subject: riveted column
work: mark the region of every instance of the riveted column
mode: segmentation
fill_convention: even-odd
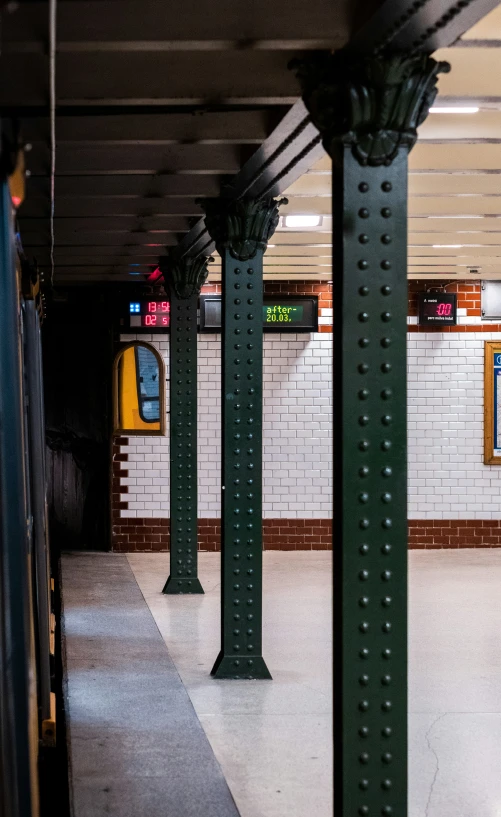
[[[197,309],[200,290],[208,275],[207,266],[209,259],[203,256],[195,257],[186,256],[179,260],[170,260],[164,273],[166,283],[170,298],[170,540],[170,574],[162,592],[166,594],[200,594],[204,592],[198,577],[197,481]]]
[[[211,674],[218,678],[272,678],[262,656],[262,370],[263,348],[263,255],[268,242],[278,223],[278,202],[272,199],[231,202],[220,199],[201,202],[207,214],[206,224],[222,258],[222,588],[221,650]]]
[[[403,817],[407,812],[407,536],[406,413],[407,229],[407,156],[416,139],[416,128],[425,118],[436,93],[437,72],[448,69],[427,56],[362,58],[340,52],[295,64],[303,89],[305,103],[323,136],[324,145],[333,160],[334,438],[334,785],[336,814],[352,817]]]

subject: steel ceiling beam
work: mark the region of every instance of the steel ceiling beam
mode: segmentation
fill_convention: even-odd
[[[58,145],[69,142],[111,145],[115,142],[120,145],[132,142],[139,144],[202,144],[211,142],[230,144],[261,144],[286,113],[286,108],[276,111],[265,108],[248,108],[244,110],[210,111],[198,110],[172,113],[170,109],[150,112],[119,112],[100,109],[90,113],[87,108],[69,111],[64,107],[58,105],[57,117]],[[23,121],[23,137],[29,141],[47,141],[49,133],[49,123],[42,110],[36,117],[24,116]]]
[[[410,53],[420,52],[431,53],[439,49],[453,45],[457,39],[498,5],[497,0],[432,0],[385,0],[374,14],[356,33],[350,40],[350,48],[363,53],[381,51],[385,49]]]
[[[195,217],[201,215],[201,209],[195,202],[193,198],[183,197],[170,198],[158,197],[98,197],[57,196],[57,211],[66,218],[112,217],[147,218],[155,216],[158,218],[174,216]],[[23,219],[47,217],[48,213],[48,204],[45,198],[39,197],[34,197],[27,200],[22,211]]]
[[[106,245],[117,246],[149,246],[156,247],[158,253],[161,254],[163,246],[175,246],[178,242],[176,232],[168,234],[164,232],[159,235],[143,232],[116,231],[110,234],[104,229],[100,231],[90,231],[72,235],[58,236],[58,244],[59,248],[73,247],[75,243],[86,243],[92,246],[94,251]],[[23,246],[26,251],[31,251],[36,258],[39,250],[47,249],[48,225],[45,231],[41,229],[37,231],[23,230]]]
[[[152,175],[156,173],[177,173],[202,172],[207,174],[218,173],[234,174],[241,166],[241,150],[237,145],[201,144],[157,145],[124,145],[75,147],[64,142],[58,146],[58,161],[57,172],[58,176],[77,174],[77,175],[106,173],[111,175],[117,173]],[[27,156],[26,163],[32,174],[47,174],[49,155],[48,146],[36,141]]]
[[[56,178],[56,195],[74,198],[96,196],[104,199],[116,197],[145,197],[158,198],[182,196],[194,199],[198,196],[210,196],[219,192],[219,181],[224,173],[211,176],[204,174],[172,174],[166,173],[153,176],[146,174],[135,174],[108,176],[75,175]],[[34,197],[46,198],[48,194],[48,179],[46,175],[39,176],[32,174],[27,181],[27,198]]]
[[[287,70],[288,61],[298,52],[250,51],[217,51],[211,52],[181,52],[152,54],[143,52],[57,54],[57,103],[84,106],[126,104],[139,107],[159,103],[166,104],[209,105],[214,102],[222,104],[283,105],[295,104],[297,93],[293,78]],[[48,71],[48,59],[43,55],[28,53],[22,55],[23,71],[18,70],[17,60],[4,61],[1,71],[0,102],[1,106],[10,106],[21,100],[28,105],[41,105],[46,103],[46,75]]]
[[[210,0],[186,0],[181,4],[172,0],[161,2],[157,0],[121,0],[119,14],[115,0],[74,0],[70,3],[61,3],[58,9],[58,41],[65,49],[72,48],[76,50],[84,44],[106,44],[109,48],[116,44],[141,43],[153,50],[158,42],[184,49],[199,43],[201,47],[231,43],[237,44],[240,49],[254,49],[268,43],[286,47],[290,41],[305,43],[314,48],[326,41],[338,47],[346,42],[349,34],[351,3],[347,0],[338,3],[334,15],[331,0],[311,0],[307,3],[296,0],[275,0],[271,16],[268,0],[255,0],[250,4],[236,3],[232,0],[218,0],[217,14]],[[46,37],[46,9],[41,2],[22,2],[15,14],[4,16],[5,38],[10,44],[43,43]]]

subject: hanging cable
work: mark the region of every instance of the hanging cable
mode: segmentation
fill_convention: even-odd
[[[55,263],[54,259],[55,237],[54,223],[55,205],[55,176],[56,154],[56,130],[55,126],[56,108],[56,12],[57,0],[49,0],[49,63],[50,85],[50,264],[51,268],[50,277],[51,286],[53,286]]]

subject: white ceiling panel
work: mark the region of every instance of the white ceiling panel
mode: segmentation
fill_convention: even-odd
[[[501,144],[484,143],[480,144],[456,144],[451,141],[441,144],[418,142],[411,152],[409,159],[409,167],[411,171],[433,169],[434,171],[447,170],[461,171],[470,170],[501,170]]]
[[[483,18],[483,19],[462,36],[462,41],[475,40],[497,40],[501,41],[501,5],[500,5]]]
[[[475,47],[455,47],[438,50],[433,56],[438,60],[445,60],[451,64],[451,71],[446,74],[440,74],[438,80],[439,96],[444,97],[456,97],[460,98],[469,97],[476,99],[487,97],[500,97],[499,78],[501,67],[501,51],[497,48]]]

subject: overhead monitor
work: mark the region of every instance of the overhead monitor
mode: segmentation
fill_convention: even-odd
[[[263,317],[263,331],[268,332],[318,332],[318,296],[282,296],[276,297],[266,296],[263,301],[262,313]],[[209,295],[200,295],[200,332],[221,332],[222,310],[221,294]]]

